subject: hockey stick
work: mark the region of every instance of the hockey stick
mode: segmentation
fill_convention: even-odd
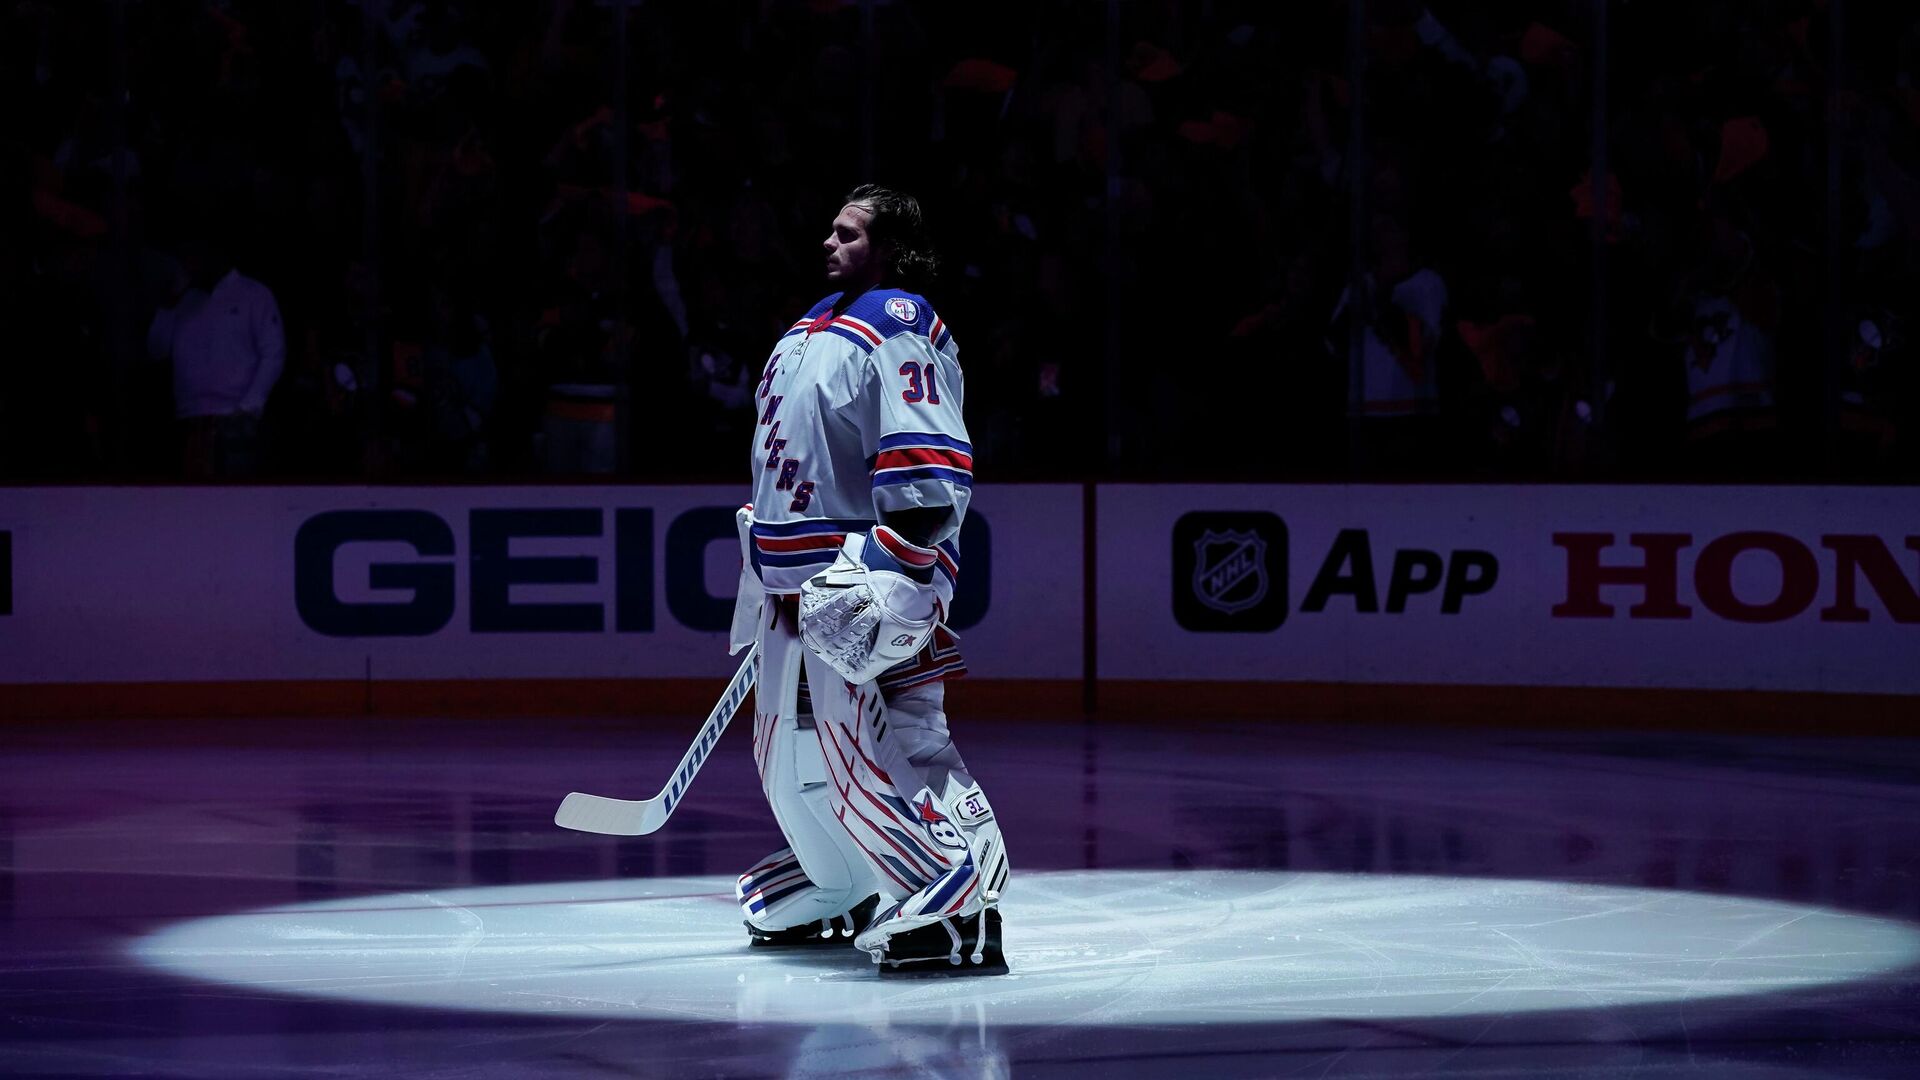
[[[555,824],[568,829],[599,834],[630,836],[651,834],[662,827],[679,804],[698,771],[757,680],[759,648],[757,643],[748,653],[661,793],[648,800],[621,800],[579,792],[568,793],[554,816]]]

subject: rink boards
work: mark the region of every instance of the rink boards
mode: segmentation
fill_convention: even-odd
[[[952,619],[972,669],[970,693],[1034,707],[1077,709],[1096,689],[1102,711],[1273,691],[1349,707],[1400,686],[1410,702],[1492,688],[1874,695],[1900,699],[1920,692],[1920,531],[1910,490],[1884,488],[1376,485],[1059,485],[981,485],[963,538],[961,584]],[[733,486],[313,487],[33,488],[0,490],[0,705],[9,713],[64,712],[83,699],[108,712],[207,687],[258,712],[516,707],[545,701],[555,711],[627,711],[678,685],[690,698],[729,669],[724,640],[740,556],[731,521],[740,494]]]

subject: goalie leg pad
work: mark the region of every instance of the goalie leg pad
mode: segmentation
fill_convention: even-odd
[[[798,714],[798,685],[804,652],[798,641],[791,603],[772,603],[761,631],[762,672],[755,694],[754,754],[764,792],[788,846],[744,874],[736,890],[748,926],[761,931],[781,931],[843,916],[879,890],[871,867],[846,836],[833,811],[827,772],[812,719]]]
[[[793,922],[796,915],[806,916],[819,907],[820,892],[806,876],[790,848],[784,848],[769,856],[739,878],[735,895],[748,919],[745,923],[753,947],[792,947],[847,946],[855,934],[873,917],[881,899],[878,893],[869,895],[847,911],[803,922]],[[764,923],[783,924],[783,928],[773,930],[754,922],[755,915]]]
[[[878,759],[885,708],[879,689],[872,684],[852,684],[840,679],[824,660],[810,653],[806,656],[818,737],[828,777],[827,790],[833,816],[854,847],[865,858],[886,891],[895,897],[913,895],[964,861],[967,852],[956,834],[936,837],[908,799],[900,794],[898,779]]]
[[[886,909],[854,939],[855,947],[896,968],[901,964],[960,955],[960,936],[965,936],[977,946],[984,940],[984,915],[993,914],[994,945],[997,950],[999,886],[1004,887],[1009,870],[997,825],[989,819],[970,829],[953,828],[969,845],[968,857],[942,877]],[[972,934],[953,937],[954,950],[925,951],[929,941],[938,944],[941,938],[930,930],[942,925],[950,935],[973,927]],[[949,808],[927,812],[944,815],[957,826],[959,813]],[[921,807],[940,805],[930,792],[923,792]],[[979,798],[977,787],[971,797]]]
[[[949,734],[944,707],[945,684],[936,682],[887,694],[887,727],[883,756],[903,756],[908,764],[900,769],[917,775],[919,784],[941,794],[942,801],[954,815],[982,870],[984,888],[991,893],[1004,893],[1009,871],[1004,844],[990,803],[966,767]]]
[[[894,903],[855,939],[856,947],[877,956],[887,953],[889,938],[937,924],[975,926],[974,945],[980,940],[981,912],[996,903],[1009,871],[1005,851],[990,803],[969,776],[946,734],[942,690],[935,685],[895,694],[896,713],[873,684],[841,683],[840,693],[814,692],[816,723],[829,775],[833,812],[873,868]],[[828,669],[827,662],[809,653],[807,663],[810,679]]]

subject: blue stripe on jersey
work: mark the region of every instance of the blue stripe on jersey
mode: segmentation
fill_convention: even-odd
[[[937,433],[919,432],[900,432],[880,437],[876,449],[878,451],[906,448],[931,446],[952,449],[973,456],[970,443],[954,437]]]
[[[752,527],[753,534],[760,536],[783,537],[861,531],[871,528],[875,523],[872,519],[829,519],[819,518],[773,523],[756,521]]]
[[[919,467],[891,470],[876,474],[872,477],[872,487],[878,487],[909,483],[924,480],[943,480],[960,487],[970,488],[973,481],[971,475],[957,470],[933,466],[919,466]]]
[[[841,550],[838,546],[810,551],[773,553],[756,552],[754,560],[755,566],[788,567],[786,568],[819,565],[824,566],[832,563]]]

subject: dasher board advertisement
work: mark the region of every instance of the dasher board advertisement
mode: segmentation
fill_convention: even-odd
[[[1683,688],[1907,694],[1920,692],[1920,497],[1905,489],[1701,486],[1102,485],[1098,500],[1098,666],[1100,678]]]

